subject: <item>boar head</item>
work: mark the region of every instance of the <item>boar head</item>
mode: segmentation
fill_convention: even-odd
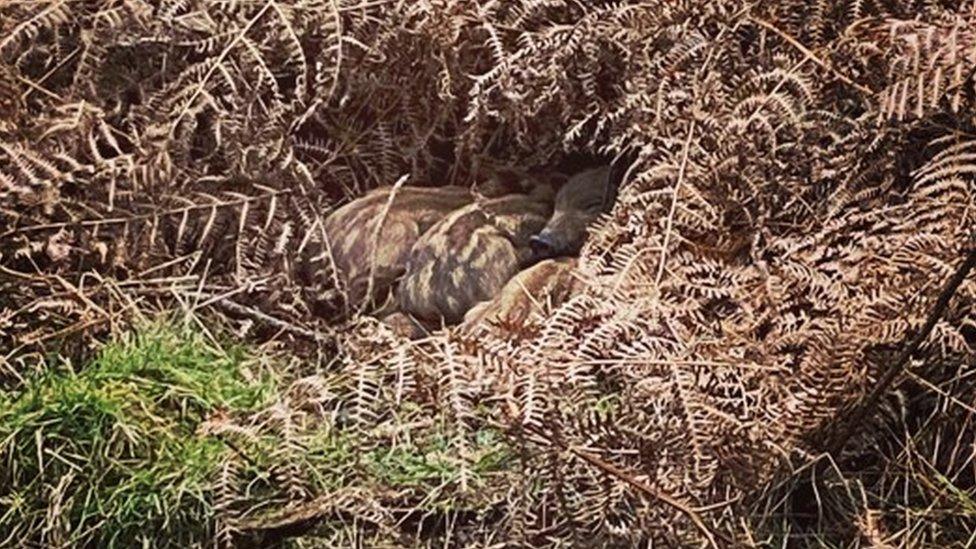
[[[560,189],[556,196],[553,214],[544,228],[529,240],[536,260],[577,255],[585,241],[587,226],[592,222],[606,209],[610,180],[610,167],[606,166],[585,171],[574,176]]]

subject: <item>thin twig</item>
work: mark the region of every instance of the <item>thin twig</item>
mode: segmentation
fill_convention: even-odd
[[[705,537],[710,547],[717,548],[716,536],[720,537],[727,545],[733,542],[720,533],[713,532],[707,527],[698,511],[694,508],[672,496],[638,480],[624,470],[589,453],[570,446],[564,442],[546,434],[536,427],[526,426],[525,428],[547,440],[607,474],[623,481],[640,492],[675,509],[687,517]]]
[[[301,337],[315,341],[324,341],[333,335],[325,333],[300,326],[290,323],[267,314],[257,309],[239,304],[228,299],[222,299],[213,303],[214,306],[224,308],[232,312],[267,324],[288,333]]]
[[[711,547],[718,547],[715,538],[715,533],[708,529],[700,515],[693,509],[685,503],[634,478],[621,469],[586,452],[572,447],[567,447],[569,452],[590,464],[600,469],[605,473],[622,480],[637,490],[678,510],[690,519],[706,538]]]
[[[661,256],[655,280],[655,288],[659,291],[665,268],[667,256],[667,250],[673,230],[674,221],[677,211],[677,207],[682,186],[686,173],[689,158],[689,154],[695,131],[695,126],[693,123],[689,125],[688,134],[683,149],[680,167],[676,183],[672,191],[672,200],[669,213],[667,219],[664,237],[660,252]],[[619,278],[615,285],[615,289],[620,286],[623,276],[627,271],[625,268],[618,276]]]
[[[943,288],[931,310],[924,325],[907,343],[861,402],[852,411],[845,411],[844,425],[828,447],[829,451],[835,454],[840,451],[874,409],[878,402],[901,373],[906,369],[907,365],[930,335],[936,323],[940,320],[957,290],[976,265],[976,246],[974,246]]]
[[[376,265],[378,261],[377,254],[377,250],[381,233],[397,195],[405,182],[409,179],[410,175],[406,174],[397,181],[390,190],[388,198],[380,215],[377,221],[372,235],[370,251],[370,260],[366,291],[359,309],[357,313],[362,314],[365,310],[372,297],[371,295],[374,289]]]
[[[748,19],[755,24],[773,32],[782,38],[816,64],[835,75],[839,80],[852,87],[869,96],[874,95],[874,91],[856,82],[844,74],[816,55],[816,54],[794,38],[774,25],[762,19],[750,16]]]
[[[180,123],[184,117],[190,110],[196,100],[204,91],[205,87],[209,80],[222,64],[227,57],[234,48],[260,20],[274,4],[274,0],[270,0],[248,21],[240,32],[236,34],[229,44],[225,47],[216,60],[209,68],[197,85],[196,89],[187,101],[172,124],[170,131],[170,136],[174,135]]]

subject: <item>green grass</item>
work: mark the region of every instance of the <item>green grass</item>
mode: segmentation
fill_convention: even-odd
[[[106,346],[94,361],[76,373],[68,368],[50,368],[15,390],[0,393],[0,546],[26,540],[47,545],[92,543],[108,547],[127,547],[141,541],[182,546],[209,536],[212,526],[209,487],[229,448],[216,438],[197,434],[197,428],[211,412],[242,413],[266,405],[276,389],[270,377],[249,372],[250,359],[241,348],[217,348],[183,324],[161,321],[124,336]]]
[[[232,513],[271,512],[296,497],[293,486],[308,498],[355,487],[377,495],[399,493],[404,504],[442,511],[477,505],[497,491],[500,478],[510,466],[510,451],[501,435],[485,430],[463,440],[433,424],[394,443],[383,436],[369,440],[368,432],[339,430],[327,417],[290,426],[286,432],[279,420],[268,421],[268,410],[281,401],[287,372],[273,372],[274,363],[239,345],[214,345],[188,323],[159,321],[120,335],[102,348],[92,362],[78,367],[51,361],[17,389],[0,391],[0,547],[13,546],[181,547],[212,546],[218,536],[216,500],[230,486]],[[247,432],[232,432],[219,439],[199,427],[214,416],[230,418]],[[233,482],[221,484],[226,463],[236,463]],[[399,411],[410,417],[427,413],[407,407]],[[322,530],[349,528],[347,524],[326,524]]]
[[[366,454],[366,469],[372,477],[387,485],[401,487],[432,487],[458,483],[463,475],[477,483],[492,473],[505,470],[509,464],[510,454],[508,447],[503,444],[500,435],[491,431],[480,431],[463,456],[455,441],[447,437],[435,436],[421,445],[403,445],[392,448],[376,449]]]

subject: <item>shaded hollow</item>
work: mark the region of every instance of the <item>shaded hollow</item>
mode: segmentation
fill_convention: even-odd
[[[541,269],[524,280],[547,295],[532,295],[524,288],[502,292],[515,275],[544,260],[574,258],[585,242],[588,226],[612,204],[614,170],[602,159],[568,157],[536,178],[507,174],[476,182],[467,187],[381,187],[353,200],[332,213],[325,222],[333,268],[353,310],[366,310],[381,318],[395,319],[397,325],[410,326],[409,335],[415,336],[444,325],[459,324],[474,307],[481,305],[480,311],[492,311],[491,319],[524,317],[532,302],[549,301],[550,293],[562,300],[569,294],[565,267],[559,269],[559,282],[541,280],[549,270]],[[471,318],[485,319],[484,313]]]

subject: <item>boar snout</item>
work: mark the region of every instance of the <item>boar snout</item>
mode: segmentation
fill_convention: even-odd
[[[534,261],[540,261],[556,257],[556,245],[553,240],[553,236],[551,232],[545,230],[531,237],[529,243],[532,253]]]
[[[572,256],[578,254],[585,240],[586,234],[586,227],[590,219],[586,216],[557,212],[544,229],[530,239],[530,244],[533,254],[533,260],[538,261],[565,256]]]
[[[562,187],[556,195],[553,215],[543,230],[530,239],[530,245],[534,260],[539,261],[557,257],[578,255],[586,238],[587,226],[594,221],[607,206],[607,192],[609,187],[610,167],[604,166],[582,172],[572,177]]]

